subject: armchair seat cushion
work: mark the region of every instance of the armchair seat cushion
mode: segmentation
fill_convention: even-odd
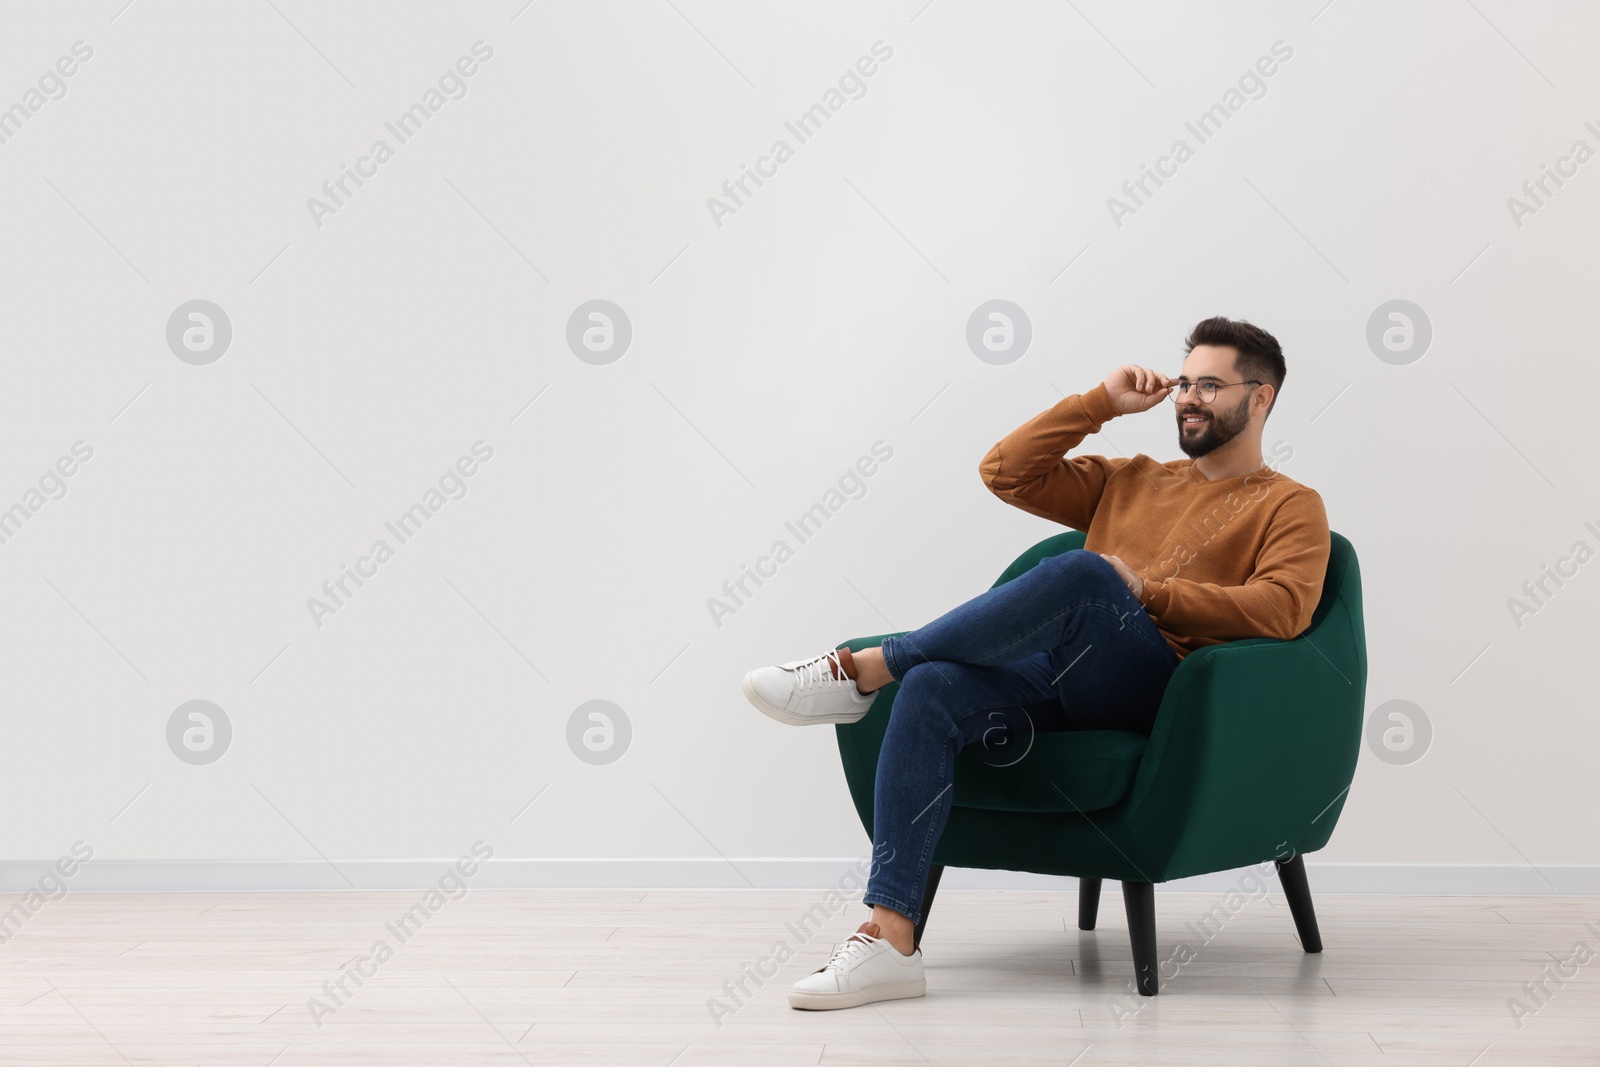
[[[1129,794],[1149,738],[1141,733],[1105,730],[1036,731],[1030,741],[1020,736],[1014,740],[1021,750],[1020,754],[976,746],[964,750],[957,756],[952,802],[954,806],[1016,812],[1057,812],[1096,811],[1114,806]]]

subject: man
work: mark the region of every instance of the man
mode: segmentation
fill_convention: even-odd
[[[842,647],[812,658],[750,671],[742,683],[745,696],[768,716],[789,724],[850,723],[863,718],[883,685],[900,682],[876,771],[873,855],[889,858],[871,874],[863,900],[873,913],[824,966],[791,987],[794,1008],[838,1008],[924,994],[923,958],[913,939],[933,850],[949,816],[955,759],[960,749],[1029,730],[1112,729],[1149,733],[1166,686],[1182,657],[1204,645],[1251,637],[1292,638],[1307,628],[1320,596],[1330,550],[1329,527],[1319,493],[1273,470],[1262,458],[1262,431],[1286,376],[1281,346],[1269,333],[1247,322],[1218,317],[1201,321],[1186,339],[1186,359],[1178,379],[1130,363],[1084,393],[1066,397],[998,442],[979,465],[990,491],[1027,512],[1088,532],[1084,548],[1046,559],[1008,583],[984,592],[925,626],[857,652]],[[1189,458],[1162,463],[1150,457],[1062,456],[1114,417],[1146,412],[1170,397],[1175,406],[1179,447]]]

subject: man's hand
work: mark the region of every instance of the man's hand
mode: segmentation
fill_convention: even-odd
[[[1111,400],[1121,414],[1139,413],[1148,410],[1168,397],[1175,380],[1157,371],[1131,364],[1118,367],[1106,378],[1104,384]]]
[[[1142,604],[1144,603],[1144,580],[1117,556],[1103,553],[1099,553],[1114,569],[1136,599]]]

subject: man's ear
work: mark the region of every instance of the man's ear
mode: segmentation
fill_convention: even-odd
[[[1275,388],[1269,383],[1264,383],[1256,388],[1252,397],[1252,404],[1255,404],[1258,398],[1264,398],[1260,404],[1260,407],[1264,418],[1270,408],[1275,397]]]

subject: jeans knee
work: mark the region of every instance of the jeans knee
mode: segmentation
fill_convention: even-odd
[[[945,684],[939,675],[939,665],[932,661],[925,661],[914,665],[905,673],[901,680],[900,695],[909,693],[919,697],[926,697]]]
[[[950,699],[953,690],[952,673],[959,665],[934,661],[925,661],[911,667],[903,676],[891,713],[903,706],[916,708],[919,716],[939,715],[949,719]]]
[[[1042,561],[1040,565],[1049,564],[1066,580],[1076,585],[1093,584],[1104,584],[1122,588],[1123,584],[1114,567],[1099,553],[1083,549],[1074,549]]]

